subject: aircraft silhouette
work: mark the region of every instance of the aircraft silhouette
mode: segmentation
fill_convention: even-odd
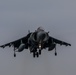
[[[14,48],[14,57],[16,57],[16,52],[21,52],[25,49],[29,49],[31,54],[32,53],[33,53],[33,57],[39,57],[40,54],[41,56],[41,51],[44,49],[48,48],[48,51],[53,51],[51,50],[55,49],[55,56],[57,56],[56,45],[57,44],[68,46],[70,46],[72,45],[68,43],[57,39],[50,36],[49,37],[49,32],[45,32],[44,29],[43,30],[40,26],[38,29],[33,32],[30,32],[24,37],[15,41],[2,45],[0,47],[5,48],[7,46],[11,47],[12,45]]]

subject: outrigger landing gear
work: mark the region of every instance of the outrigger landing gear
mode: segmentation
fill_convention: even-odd
[[[55,51],[55,56],[57,56],[57,53]]]
[[[14,53],[14,57],[16,57],[16,53]]]
[[[16,57],[16,52],[15,51],[16,49],[14,47],[14,57]]]
[[[55,47],[55,56],[57,56],[56,45]]]

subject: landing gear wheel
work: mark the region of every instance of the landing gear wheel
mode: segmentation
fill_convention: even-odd
[[[57,56],[56,45],[55,47],[55,56]]]
[[[55,52],[55,56],[57,56],[57,52]]]
[[[16,57],[16,54],[14,52],[14,57]]]
[[[14,57],[16,57],[16,50],[15,52],[16,48],[14,46]]]
[[[38,52],[36,53],[37,57],[39,57],[39,53]]]
[[[41,55],[41,50],[39,50],[39,54]]]
[[[35,53],[34,51],[33,56],[35,59]]]

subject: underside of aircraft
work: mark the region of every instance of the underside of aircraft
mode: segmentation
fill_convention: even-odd
[[[47,47],[49,52],[50,51],[55,50],[55,56],[57,56],[56,45],[58,44],[67,46],[71,46],[72,45],[68,43],[57,39],[50,36],[49,33],[50,32],[45,32],[44,29],[43,30],[40,26],[38,29],[33,32],[29,32],[26,36],[20,39],[14,41],[0,46],[0,47],[5,48],[7,46],[11,47],[12,45],[14,48],[14,57],[16,57],[16,52],[21,52],[26,49],[29,49],[31,54],[32,53],[33,53],[33,57],[39,57],[39,55],[41,55],[42,50],[46,49]]]

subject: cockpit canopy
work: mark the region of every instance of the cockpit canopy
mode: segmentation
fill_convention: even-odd
[[[44,31],[44,28],[43,27],[39,27],[38,26],[37,31]]]

